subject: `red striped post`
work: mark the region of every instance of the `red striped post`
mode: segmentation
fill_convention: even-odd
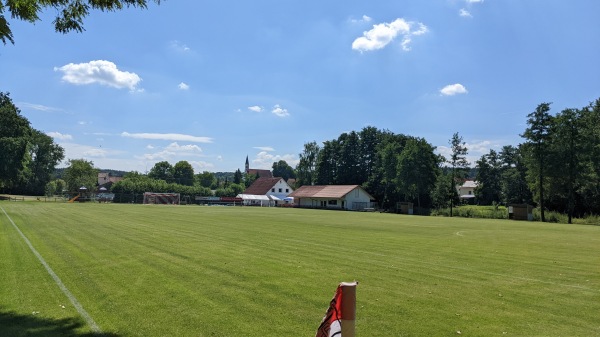
[[[355,337],[356,302],[356,286],[359,282],[344,282],[340,283],[325,315],[316,333],[316,337]]]

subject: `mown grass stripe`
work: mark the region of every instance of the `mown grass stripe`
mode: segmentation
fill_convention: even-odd
[[[64,284],[60,278],[53,270],[38,251],[35,248],[24,234],[4,209],[1,205],[0,208],[3,212],[9,221],[33,253],[38,259],[61,290],[67,297],[76,309],[77,311],[84,319],[94,333],[102,333],[101,329],[73,294],[69,290]]]

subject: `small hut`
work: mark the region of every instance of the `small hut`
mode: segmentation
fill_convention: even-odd
[[[534,221],[533,220],[533,206],[526,204],[511,204],[513,205],[509,205],[508,209],[509,213],[509,219],[518,220]]]
[[[398,202],[397,205],[397,212],[401,214],[406,214],[413,215],[413,203],[409,202]]]

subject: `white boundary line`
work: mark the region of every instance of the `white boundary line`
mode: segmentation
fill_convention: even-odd
[[[37,250],[36,250],[28,239],[10,217],[4,209],[0,205],[0,208],[9,220],[13,226],[20,235],[24,241],[29,247],[33,253],[38,259],[58,286],[67,297],[76,309],[79,314],[83,317],[94,333],[100,333],[102,332],[100,328],[72,293],[71,293],[58,276],[52,269]]]

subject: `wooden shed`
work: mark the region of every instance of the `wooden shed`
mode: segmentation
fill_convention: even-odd
[[[533,219],[533,206],[526,204],[512,204],[508,206],[509,215],[509,219],[518,220],[523,220],[532,221]]]
[[[397,205],[397,212],[401,214],[407,214],[412,215],[413,213],[413,203],[409,202],[398,202]]]

